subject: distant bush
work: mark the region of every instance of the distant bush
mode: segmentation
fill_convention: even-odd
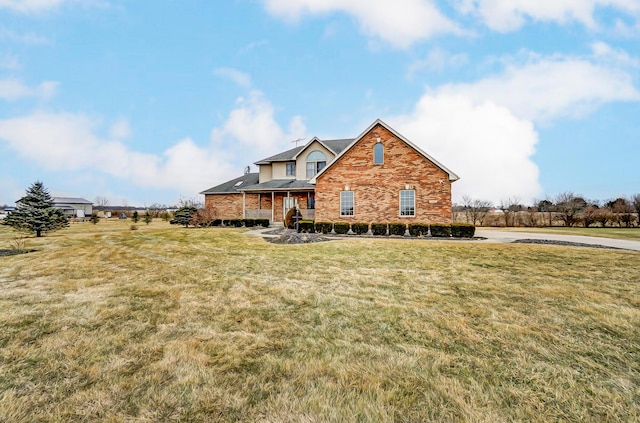
[[[426,224],[414,223],[416,224],[409,224],[408,227],[410,235],[415,237],[422,236],[428,236],[429,226],[430,225]]]
[[[133,224],[131,225],[130,226],[130,230],[134,231],[137,230],[138,230],[138,226],[137,226]]]
[[[351,230],[357,235],[363,234],[367,233],[369,229],[369,224],[367,223],[363,223],[359,222],[357,223],[352,223],[351,226]]]
[[[472,238],[475,233],[475,226],[471,224],[461,223],[452,223],[451,226],[451,236],[458,238]]]
[[[315,231],[314,226],[314,222],[311,220],[303,220],[299,221],[299,227],[301,232],[310,233],[314,232]]]
[[[315,228],[316,232],[320,232],[323,234],[327,234],[332,231],[333,224],[329,222],[315,222]]]
[[[431,235],[434,237],[449,237],[451,234],[451,225],[447,224],[432,224],[430,225]]]
[[[371,230],[374,236],[375,235],[387,235],[387,224],[383,223],[372,223],[371,226]]]
[[[346,234],[349,230],[349,223],[343,222],[337,222],[333,224],[334,228],[334,231],[338,234]]]
[[[389,234],[392,235],[404,236],[406,229],[406,224],[404,223],[389,223]]]

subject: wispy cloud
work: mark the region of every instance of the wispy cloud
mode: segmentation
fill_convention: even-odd
[[[241,87],[246,88],[250,88],[252,84],[251,77],[246,73],[237,70],[232,68],[218,68],[213,71],[215,75],[229,79]]]
[[[526,24],[527,20],[554,22],[561,24],[566,24],[574,22],[578,22],[589,28],[596,29],[598,25],[595,15],[597,8],[609,8],[630,15],[636,19],[640,18],[640,3],[636,0],[564,0],[542,1],[518,0],[501,1],[495,0],[460,0],[455,3],[459,11],[466,14],[470,14],[478,16],[484,24],[493,30],[501,32],[507,32],[517,30]]]
[[[33,97],[43,99],[48,99],[54,96],[60,83],[52,81],[46,81],[35,87],[30,87],[24,84],[20,81],[16,79],[5,79],[0,81],[0,99],[8,101],[14,101],[25,98]]]
[[[436,48],[431,49],[425,58],[411,63],[408,69],[407,78],[410,80],[418,73],[422,71],[430,71],[441,72],[447,69],[459,67],[465,65],[468,61],[468,57],[465,53],[455,54],[451,54],[440,48],[436,46]]]
[[[266,10],[270,13],[291,22],[295,22],[305,15],[325,15],[331,13],[345,13],[357,19],[363,32],[368,35],[376,37],[398,48],[406,48],[419,41],[428,39],[440,34],[464,34],[463,30],[454,22],[441,13],[432,0],[398,0],[392,3],[387,0],[353,0],[349,1],[335,0],[264,0]]]

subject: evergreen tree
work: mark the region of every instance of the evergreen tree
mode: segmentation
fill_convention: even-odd
[[[149,211],[148,209],[143,217],[143,221],[148,225],[152,222],[153,218]]]
[[[170,224],[179,224],[188,227],[189,223],[192,219],[193,214],[198,211],[195,207],[191,206],[183,206],[176,211],[173,218],[170,222]]]
[[[26,195],[16,202],[16,210],[9,215],[3,220],[3,224],[10,226],[17,230],[35,233],[37,237],[41,237],[43,233],[58,230],[69,226],[69,222],[67,217],[62,210],[53,208],[53,200],[47,189],[44,187],[42,182],[37,181],[26,190]]]
[[[89,220],[91,220],[89,221],[95,225],[99,222],[99,218],[97,214],[93,213]]]
[[[133,222],[136,223],[139,221],[139,215],[137,210],[133,212],[132,217]]]

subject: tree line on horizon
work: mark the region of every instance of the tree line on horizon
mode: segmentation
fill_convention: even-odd
[[[570,191],[566,191],[555,196],[536,201],[530,206],[523,205],[518,197],[509,197],[496,205],[489,201],[463,196],[461,204],[453,204],[454,220],[458,221],[463,220],[478,226],[555,226],[559,225],[567,227],[581,226],[586,228],[598,226],[603,227],[632,227],[640,225],[640,194],[636,194],[629,197],[619,197],[604,201],[587,199]]]

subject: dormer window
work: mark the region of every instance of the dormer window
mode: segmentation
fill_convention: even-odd
[[[325,154],[317,150],[315,150],[308,154],[306,161],[306,175],[307,179],[311,179],[326,166],[326,158]]]
[[[377,142],[374,146],[373,151],[373,163],[376,164],[383,164],[384,162],[384,148],[382,143],[381,142]]]

